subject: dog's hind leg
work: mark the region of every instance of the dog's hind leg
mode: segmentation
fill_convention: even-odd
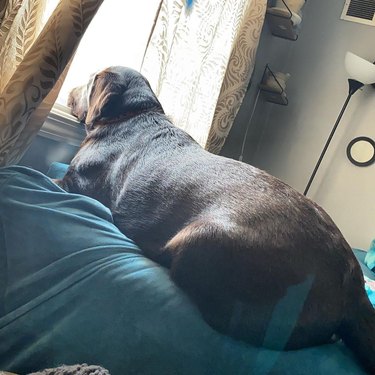
[[[256,264],[250,267],[242,263],[247,249],[243,250],[243,245],[234,232],[221,222],[199,219],[189,224],[175,235],[166,245],[164,249],[172,255],[171,277],[191,298],[195,302],[207,323],[220,332],[256,345],[262,344],[275,305],[280,298],[282,294],[264,269]]]

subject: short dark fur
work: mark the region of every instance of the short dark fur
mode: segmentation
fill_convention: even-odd
[[[73,114],[86,123],[87,135],[60,185],[69,192],[80,193],[96,198],[111,209],[116,225],[142,248],[146,255],[171,269],[171,276],[197,304],[207,322],[221,332],[254,344],[280,349],[294,349],[328,342],[333,334],[338,334],[355,353],[367,370],[375,374],[375,313],[364,291],[362,273],[350,247],[328,215],[316,204],[279,180],[247,164],[211,154],[203,149],[185,132],[175,127],[167,117],[145,78],[133,70],[120,67],[111,67],[93,77],[87,87],[81,87],[72,91],[69,102]],[[272,322],[279,327],[291,325],[291,332],[278,336],[267,330],[274,311],[282,311],[280,316],[273,315]],[[297,298],[293,294],[298,284],[303,293]],[[292,311],[302,309],[295,322]]]

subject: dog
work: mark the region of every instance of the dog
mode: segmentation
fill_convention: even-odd
[[[110,67],[90,77],[88,84],[71,90],[68,102],[72,114],[85,124],[87,135],[64,177],[58,184],[68,192],[83,194],[99,200],[110,209],[117,227],[140,246],[146,256],[170,269],[171,277],[195,303],[206,322],[219,332],[255,345],[274,349],[291,350],[327,343],[335,335],[341,338],[370,373],[375,373],[375,312],[365,292],[362,272],[353,252],[332,220],[318,205],[278,179],[250,165],[207,152],[184,131],[174,126],[145,78],[134,70],[122,67]]]

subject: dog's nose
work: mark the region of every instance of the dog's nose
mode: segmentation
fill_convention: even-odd
[[[68,96],[67,105],[70,106],[74,104],[75,100],[76,97],[77,99],[78,92],[80,88],[81,87],[75,87],[69,92]]]
[[[69,93],[67,101],[67,105],[70,109],[71,108],[74,106],[74,103],[73,90]]]

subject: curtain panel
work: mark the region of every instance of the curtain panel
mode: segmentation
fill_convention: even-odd
[[[195,0],[190,8],[186,6],[186,0],[163,0],[159,12],[145,55],[141,71],[147,78],[164,107],[165,111],[172,119],[176,125],[189,133],[195,140],[209,151],[219,153],[229,132],[244,97],[254,67],[256,52],[264,19],[267,0]]]
[[[45,0],[0,0],[0,166],[8,165],[18,162],[43,124],[55,101],[69,67],[70,61],[88,25],[100,6],[103,0],[60,0],[56,8],[46,23],[42,25]]]

